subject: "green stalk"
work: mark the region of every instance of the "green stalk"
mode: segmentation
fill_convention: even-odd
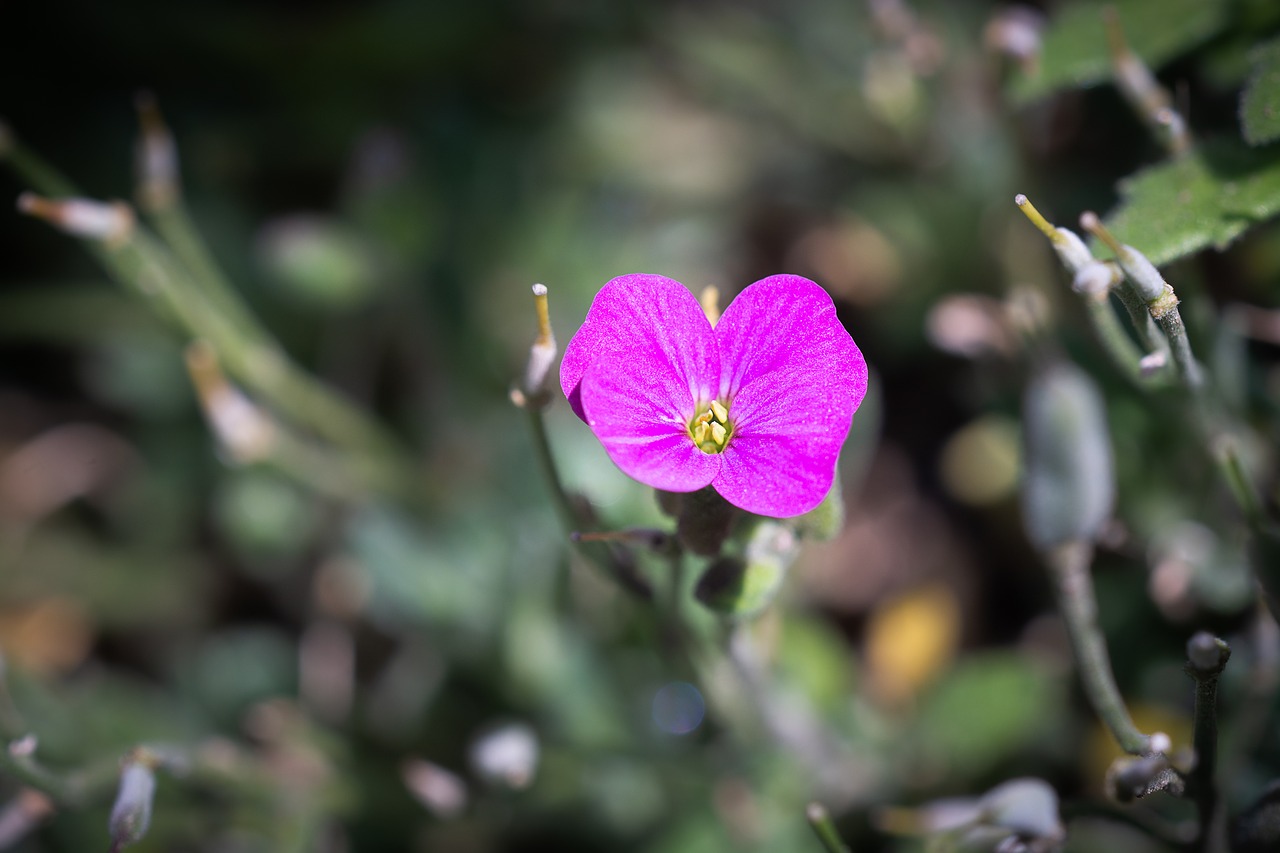
[[[1149,737],[1137,729],[1123,701],[1113,675],[1103,634],[1097,620],[1097,605],[1091,575],[1092,546],[1085,542],[1075,541],[1059,546],[1045,556],[1053,578],[1060,611],[1065,622],[1086,695],[1099,717],[1123,750],[1134,755],[1143,755],[1149,751]]]

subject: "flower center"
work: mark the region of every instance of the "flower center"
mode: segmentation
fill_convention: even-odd
[[[728,409],[718,401],[712,401],[702,412],[693,419],[689,426],[689,433],[694,443],[705,453],[712,454],[722,452],[730,439],[733,429],[728,420]]]

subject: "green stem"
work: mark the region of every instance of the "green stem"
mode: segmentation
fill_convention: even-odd
[[[542,407],[535,402],[531,402],[524,406],[533,442],[535,458],[544,481],[551,490],[553,502],[557,513],[566,532],[572,532],[579,528],[579,520],[571,500],[564,486],[550,446],[543,415]]]
[[[76,187],[69,181],[15,138],[9,136],[0,151],[0,162],[4,162],[24,181],[42,194],[56,198],[63,198],[77,195]]]
[[[1198,392],[1203,388],[1204,382],[1203,372],[1192,353],[1185,327],[1176,305],[1160,312],[1155,318],[1169,342],[1176,371],[1183,382],[1190,390]]]
[[[1047,554],[1047,561],[1054,583],[1060,610],[1065,623],[1087,697],[1098,715],[1122,749],[1131,754],[1141,755],[1149,751],[1149,738],[1137,729],[1122,699],[1111,668],[1104,638],[1097,619],[1097,605],[1091,575],[1092,545],[1077,541],[1062,545]]]
[[[813,802],[806,807],[806,818],[822,846],[829,853],[850,853],[850,848],[843,843],[833,823],[827,810],[821,803]]]
[[[1196,762],[1187,779],[1188,791],[1195,803],[1199,819],[1199,832],[1188,848],[1195,853],[1222,853],[1225,849],[1225,816],[1221,810],[1215,778],[1218,747],[1218,734],[1216,714],[1216,697],[1219,678],[1230,657],[1230,648],[1225,642],[1205,632],[1199,632],[1188,643],[1188,664],[1186,670],[1196,681],[1193,738]]]
[[[1262,504],[1251,479],[1245,471],[1233,439],[1229,436],[1221,436],[1214,444],[1214,456],[1223,477],[1251,529],[1256,530],[1262,525],[1265,519],[1265,514]]]
[[[257,338],[267,337],[265,331],[217,265],[198,231],[194,226],[185,208],[178,201],[161,207],[153,207],[147,211],[149,219],[158,235],[197,284],[202,294],[235,326],[245,334]]]
[[[1140,362],[1143,355],[1120,323],[1106,293],[1095,295],[1086,293],[1084,300],[1088,313],[1088,317],[1096,337],[1112,362],[1126,378],[1139,387],[1147,387],[1152,384],[1151,378],[1143,375]]]
[[[1126,278],[1114,291],[1126,310],[1142,345],[1149,352],[1158,352],[1167,351],[1168,345],[1157,326],[1146,303]]]
[[[167,236],[181,251],[182,261],[138,224],[127,240],[117,247],[87,241],[86,245],[116,281],[148,302],[159,303],[159,309],[192,336],[207,341],[235,378],[292,420],[340,446],[368,458],[361,466],[377,470],[379,482],[393,484],[396,492],[409,495],[418,490],[399,444],[358,408],[293,364],[243,305],[216,268],[192,227],[180,215],[163,217]],[[15,140],[10,140],[3,158],[21,178],[40,194],[62,197],[78,194],[74,185]],[[188,269],[185,262],[192,262],[203,274]]]
[[[584,525],[574,504],[563,484],[546,431],[542,410],[544,403],[538,400],[525,400],[522,405],[526,412],[536,460],[541,474],[552,493],[553,504],[566,534],[578,533]],[[627,592],[643,600],[651,600],[654,592],[648,582],[628,559],[628,552],[605,542],[575,542],[576,549],[588,562],[612,578]]]

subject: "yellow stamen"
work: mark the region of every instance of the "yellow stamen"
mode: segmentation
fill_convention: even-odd
[[[716,421],[720,424],[727,424],[728,411],[722,404],[717,401],[713,401],[710,405],[710,412]]]
[[[724,426],[719,423],[711,423],[710,428],[711,436],[713,441],[717,446],[722,447],[727,439],[727,432]]]

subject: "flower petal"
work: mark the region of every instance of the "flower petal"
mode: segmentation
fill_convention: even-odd
[[[649,346],[646,341],[660,332],[672,338],[675,346],[687,352],[693,351],[679,341],[680,336],[690,334],[691,327],[700,334],[711,330],[696,300],[684,285],[672,279],[652,274],[631,274],[613,278],[597,294],[583,324],[565,348],[560,373],[562,389],[573,410],[581,419],[586,420],[580,397],[580,386],[583,376],[595,361],[608,355]],[[714,374],[711,386],[697,389],[701,397],[707,398],[714,389]],[[709,346],[714,351],[714,340]]]
[[[783,518],[802,514],[818,506],[833,484],[838,456],[851,423],[849,406],[836,404],[817,387],[807,394],[802,389],[787,384],[788,376],[775,374],[762,377],[740,391],[730,410],[735,431],[723,453],[721,468],[712,485],[726,500],[744,510],[760,515]]]
[[[744,289],[726,309],[715,328],[721,356],[722,370],[720,398],[734,400],[740,390],[766,374],[778,374],[782,381],[816,383],[827,390],[828,396],[847,400],[850,418],[866,393],[867,369],[862,355],[839,320],[830,296],[816,283],[795,275],[776,275],[761,280]]]
[[[823,500],[833,481],[836,462],[854,413],[866,393],[867,370],[864,358],[837,317],[831,298],[818,285],[801,277],[778,274],[747,287],[725,311],[715,329],[722,357],[721,397],[730,400],[729,415],[735,431],[723,454],[722,470],[712,485],[730,502],[752,513],[787,518],[810,510]]]
[[[626,276],[614,280],[598,295],[583,329],[587,334],[580,347],[595,346],[599,350],[572,388],[570,384],[586,352],[578,351],[568,369],[562,368],[562,380],[572,403],[575,390],[584,416],[612,459],[623,472],[645,484],[669,491],[691,491],[709,485],[720,465],[719,457],[701,452],[686,432],[697,403],[710,401],[721,371],[714,333],[695,297],[680,283],[656,276]]]

